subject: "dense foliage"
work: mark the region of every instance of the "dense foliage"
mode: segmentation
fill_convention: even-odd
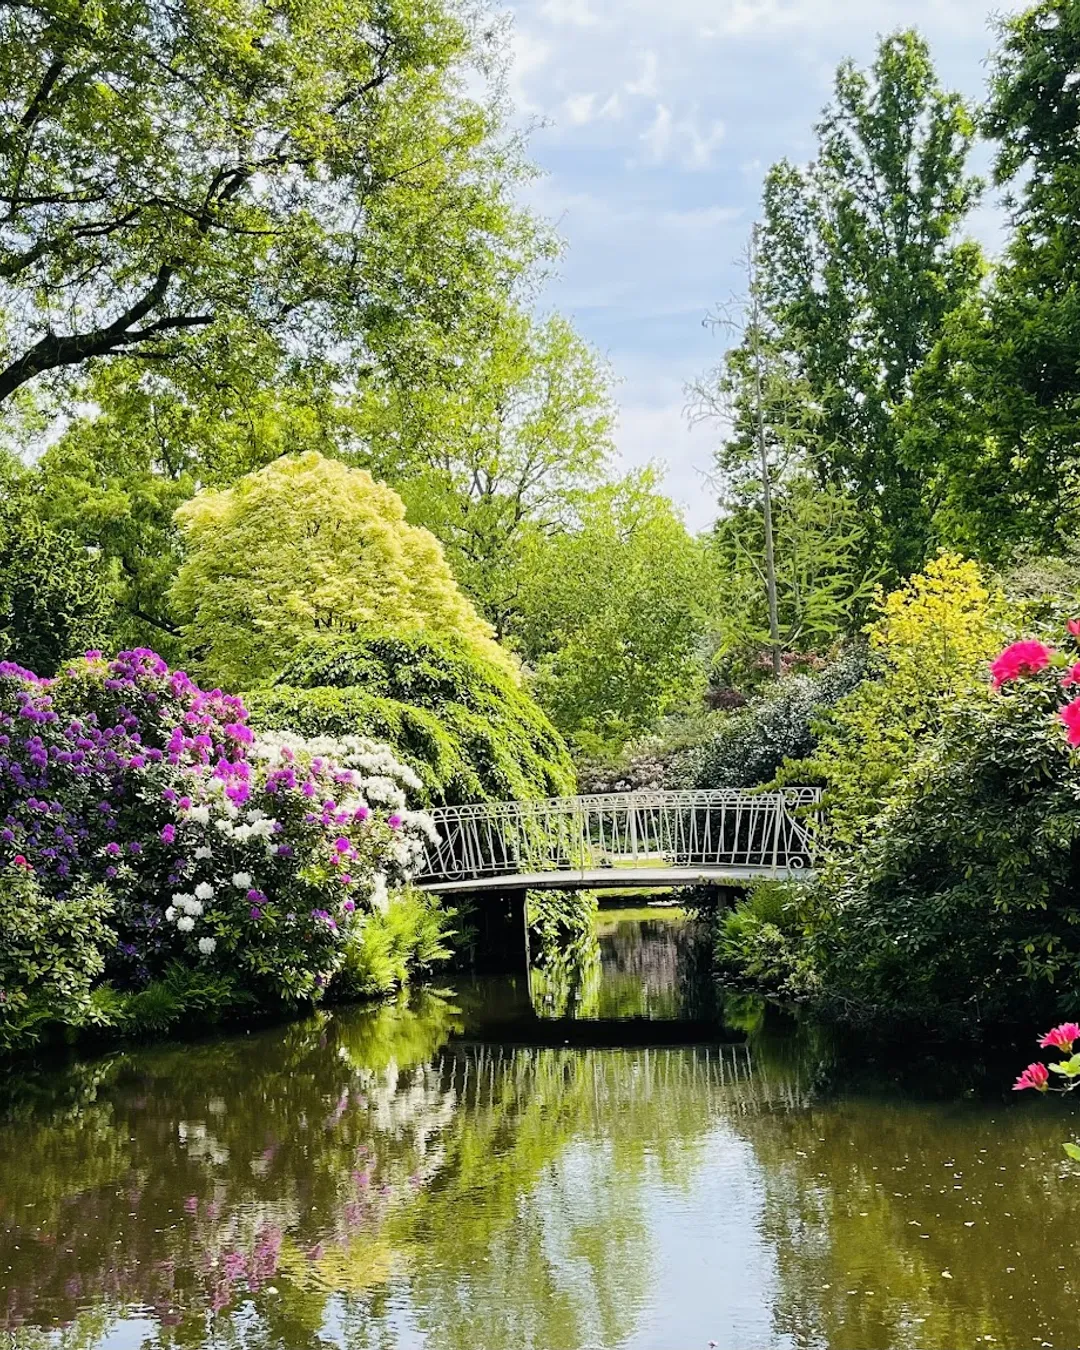
[[[10,663],[0,664],[0,848],[5,859],[3,907],[13,926],[2,947],[0,1038],[18,1045],[48,1019],[70,1024],[113,1020],[116,991],[140,992],[192,970],[207,972],[263,1006],[317,999],[339,977],[370,985],[372,962],[349,954],[363,945],[372,914],[386,915],[422,854],[431,821],[406,809],[405,789],[420,784],[386,749],[354,737],[337,742],[252,734],[239,698],[203,691],[148,650],[105,660],[95,651],[67,666],[50,682]],[[412,926],[430,956],[431,932],[415,918]]]
[[[876,1010],[904,1016],[1002,1019],[1065,1010],[1080,980],[1078,839],[1080,835],[1077,714],[1073,685],[1080,674],[1062,655],[1042,665],[1042,643],[1018,643],[997,670],[1002,692],[977,691],[951,712],[942,730],[901,778],[863,847],[828,866],[809,907],[810,947],[826,996],[868,1016]]]
[[[690,535],[672,503],[657,492],[654,474],[645,471],[598,490],[582,501],[572,527],[547,539],[532,551],[522,584],[517,639],[534,672],[535,693],[560,730],[587,754],[611,754],[674,708],[689,705],[704,684],[699,651],[707,623],[710,576],[702,548]]]
[[[202,492],[178,509],[187,552],[172,592],[177,609],[185,617],[184,640],[199,669],[231,687],[253,686],[274,676],[292,655],[299,640],[315,633],[351,633],[370,628],[429,631],[436,635],[453,635],[508,672],[514,666],[456,583],[437,540],[426,530],[407,524],[401,498],[366,473],[312,452],[284,458],[218,492]]]
[[[50,373],[131,350],[167,362],[203,333],[224,347],[268,338],[281,357],[303,349],[307,364],[349,365],[392,348],[399,362],[432,331],[451,327],[472,303],[517,275],[527,224],[510,199],[520,168],[483,75],[493,41],[463,6],[420,0],[305,0],[292,6],[265,0],[247,4],[107,0],[90,13],[63,0],[34,0],[0,12],[0,188],[6,208],[0,227],[0,403]],[[470,75],[477,99],[464,93]]]
[[[305,735],[367,735],[393,746],[394,752],[418,774],[426,799],[436,804],[558,796],[574,791],[574,774],[564,743],[538,706],[505,669],[484,659],[459,640],[424,634],[378,634],[312,640],[283,671],[273,687],[248,696],[255,726],[293,728]]]
[[[877,596],[876,615],[866,631],[873,671],[820,720],[819,743],[808,765],[797,766],[791,773],[801,782],[822,781],[825,785],[829,829],[834,839],[851,842],[870,826],[891,796],[896,776],[907,768],[922,742],[940,729],[950,708],[966,695],[984,688],[986,662],[1001,644],[1006,615],[1002,596],[990,588],[974,562],[944,553],[891,593]]]
[[[0,481],[0,660],[13,661],[52,676],[63,661],[99,643],[110,626],[111,610],[105,570],[96,552],[90,553],[70,532],[53,530],[36,519],[24,492],[16,490],[4,495],[4,484]]]
[[[664,786],[675,788],[743,788],[768,783],[788,761],[805,761],[817,747],[819,726],[826,711],[851,694],[867,674],[867,656],[861,647],[854,647],[814,674],[791,674],[754,696],[744,708],[711,713],[704,731],[694,743],[673,753],[664,769]],[[816,772],[796,763],[791,769],[791,779]]]

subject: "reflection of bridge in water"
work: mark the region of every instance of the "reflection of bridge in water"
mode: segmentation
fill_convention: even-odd
[[[757,1064],[747,1044],[720,1044],[681,1049],[632,1048],[614,1055],[605,1050],[581,1051],[453,1043],[442,1052],[443,1083],[461,1100],[470,1102],[474,1110],[493,1109],[513,1098],[525,1102],[543,1098],[554,1108],[558,1097],[574,1083],[585,1084],[597,1118],[609,1122],[631,1117],[641,1107],[670,1112],[677,1101],[688,1101],[696,1113],[703,1101],[709,1111],[737,1114],[804,1109],[810,1099],[809,1086],[794,1069],[776,1071]]]
[[[638,792],[437,808],[433,813],[441,842],[431,846],[418,882],[422,888],[442,893],[550,889],[593,889],[704,884],[739,885],[763,876],[782,878],[808,875],[813,865],[813,843],[820,798],[818,789],[798,788],[767,792],[724,790]]]

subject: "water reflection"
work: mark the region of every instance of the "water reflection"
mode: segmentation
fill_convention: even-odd
[[[795,1347],[853,1350],[1075,1344],[1077,1290],[1072,1264],[1076,1187],[1059,1150],[1070,1125],[1063,1111],[819,1094],[824,1046],[733,1004],[714,1044],[662,1050],[507,1047],[478,1038],[476,1019],[485,995],[517,1007],[522,984],[468,987],[370,1011],[348,1010],[297,1025],[190,1046],[136,1050],[5,1083],[0,1141],[0,1327],[15,1347],[219,1346],[581,1350],[588,1347],[664,1350],[716,1341],[726,1350]],[[599,1018],[670,1008],[677,1019],[701,1010],[670,987],[686,985],[688,929],[675,925],[646,934],[601,934]]]

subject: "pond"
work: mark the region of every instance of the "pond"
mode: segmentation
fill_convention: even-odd
[[[954,1099],[856,1083],[824,1034],[712,989],[696,928],[677,912],[601,913],[597,951],[571,973],[457,981],[389,1006],[322,1013],[304,1022],[195,1042],[116,1052],[4,1081],[0,1111],[0,1346],[130,1349],[146,1346],[470,1350],[683,1350],[821,1347],[826,1350],[936,1349],[1080,1345],[1076,1245],[1080,1184],[1060,1148],[1075,1123],[1066,1103],[1018,1100],[958,1076]]]

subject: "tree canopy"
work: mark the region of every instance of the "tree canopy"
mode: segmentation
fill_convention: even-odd
[[[391,745],[400,758],[418,773],[430,802],[451,805],[482,800],[528,799],[564,795],[574,790],[574,772],[565,743],[542,711],[514,677],[453,635],[372,632],[353,635],[321,635],[308,641],[279,675],[273,686],[249,697],[256,726],[295,729],[306,735],[366,735]]]
[[[454,635],[504,671],[514,670],[512,659],[493,640],[491,629],[459,590],[437,540],[427,530],[407,524],[401,498],[366,472],[311,452],[283,457],[221,491],[203,491],[177,509],[186,552],[173,589],[173,600],[183,620],[183,639],[197,669],[230,688],[252,687],[274,675],[289,660],[299,639],[315,633],[352,633],[372,628]]]
[[[805,454],[819,482],[851,493],[866,529],[866,561],[899,577],[917,569],[926,555],[930,524],[920,473],[901,455],[897,419],[910,397],[913,380],[955,309],[974,291],[984,270],[980,250],[960,235],[965,216],[977,200],[980,185],[966,166],[975,130],[973,115],[959,95],[941,89],[926,42],[911,30],[885,37],[868,72],[847,61],[838,68],[833,99],[817,127],[817,155],[805,169],[782,159],[766,176],[760,254],[766,337],[780,365],[802,389],[803,409],[795,424],[813,430]],[[736,350],[730,369],[745,409],[748,397],[745,351]]]
[[[426,332],[452,325],[477,296],[510,283],[539,242],[534,225],[513,203],[511,186],[523,170],[513,140],[502,134],[498,100],[466,93],[467,82],[497,59],[497,33],[450,0],[261,0],[248,4],[108,0],[89,8],[74,0],[27,0],[0,10],[0,405],[38,377],[126,351],[156,361],[175,353],[177,341],[218,328],[274,334],[283,351],[304,352],[308,363],[423,345]]]

